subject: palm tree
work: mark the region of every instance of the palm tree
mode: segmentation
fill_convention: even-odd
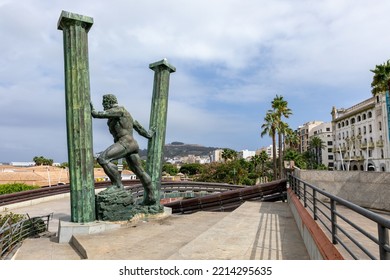
[[[233,160],[237,158],[237,152],[231,149],[228,148],[224,148],[226,149],[223,149],[222,154],[223,155],[221,155],[225,162],[229,160]]]
[[[287,128],[286,132],[285,133],[286,138],[285,139],[285,145],[289,147],[290,149],[294,150],[298,150],[299,141],[300,141],[299,137],[296,131],[292,130],[291,128]]]
[[[258,166],[260,165],[261,161],[260,156],[256,154],[257,155],[252,156],[250,160],[251,163],[253,167],[253,170],[256,174],[258,171]]]
[[[321,150],[325,148],[326,146],[324,142],[322,139],[316,136],[315,136],[311,138],[309,144],[310,149],[313,151],[315,158],[315,162],[317,165],[317,166],[321,164],[322,163],[321,154]]]
[[[261,127],[262,128],[261,137],[268,134],[272,139],[273,157],[273,167],[274,179],[278,178],[277,177],[277,172],[276,151],[276,138],[277,122],[277,118],[275,112],[271,110],[268,110],[264,119],[264,122]]]
[[[261,170],[262,176],[266,176],[264,175],[265,171],[265,163],[268,161],[269,157],[266,151],[262,150],[259,156],[259,158],[261,165]]]
[[[272,102],[272,107],[274,111],[276,116],[276,120],[277,124],[276,129],[278,133],[279,158],[279,174],[280,178],[282,176],[283,164],[282,157],[283,159],[282,153],[283,155],[283,136],[285,133],[286,129],[288,125],[282,121],[282,117],[289,118],[290,115],[292,115],[292,112],[290,108],[288,108],[288,101],[284,100],[283,96],[276,95],[276,96]]]
[[[369,70],[374,73],[373,80],[371,84],[372,90],[372,94],[375,95],[379,93],[383,93],[389,90],[390,86],[390,60],[388,60],[382,64],[376,66],[374,70]]]

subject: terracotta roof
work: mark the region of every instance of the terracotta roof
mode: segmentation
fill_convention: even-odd
[[[12,166],[6,166],[2,165],[0,168],[0,184],[15,183],[25,183],[30,185],[45,186],[49,185],[49,178],[51,185],[56,185],[61,182],[62,183],[69,183],[69,179],[68,170],[59,167],[49,166],[18,167]],[[103,168],[94,168],[94,177],[97,178],[106,177]],[[128,170],[123,170],[122,174],[132,174],[134,173]]]

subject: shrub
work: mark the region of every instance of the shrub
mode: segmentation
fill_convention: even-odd
[[[8,221],[11,225],[12,224],[16,223],[24,219],[26,219],[26,215],[24,214],[17,214],[10,212],[5,214],[0,214],[0,228],[4,223]]]
[[[39,188],[40,187],[25,184],[23,183],[8,183],[10,184],[6,184],[0,185],[0,195],[4,194],[8,194],[23,191],[30,190]]]

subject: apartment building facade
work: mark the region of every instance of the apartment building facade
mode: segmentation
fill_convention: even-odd
[[[323,150],[322,148],[320,154],[321,156],[321,163],[326,166],[329,170],[333,170],[334,168],[334,163],[333,142],[332,123],[330,122],[326,122],[320,124],[316,126],[311,129],[311,134],[308,138],[316,137],[320,138],[324,145]]]
[[[308,150],[309,146],[309,141],[310,137],[314,135],[313,129],[317,126],[323,123],[322,121],[311,121],[306,123],[301,126],[299,126],[297,130],[299,138],[299,151],[302,153],[306,152]]]
[[[333,138],[334,144],[333,149],[335,170],[353,170],[390,172],[389,135],[388,115],[389,101],[388,94],[378,94],[347,109],[333,107],[332,112],[332,120]]]
[[[329,170],[333,170],[334,168],[333,140],[332,127],[332,122],[315,121],[311,121],[304,124],[297,129],[297,132],[300,140],[299,143],[299,152],[303,153],[309,150],[310,146],[310,141],[312,137],[316,137],[320,138],[324,145],[323,149],[320,150],[320,158],[321,164],[325,165]]]

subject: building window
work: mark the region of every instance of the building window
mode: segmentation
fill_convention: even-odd
[[[358,131],[358,135],[361,135],[361,128],[359,126]]]
[[[346,126],[345,125],[344,121],[343,123],[342,121],[342,127]]]
[[[357,118],[357,122],[360,122],[361,120],[361,116],[358,116]]]
[[[328,153],[331,153],[332,152],[332,148],[328,148]]]
[[[366,114],[363,114],[363,120],[366,120]]]
[[[328,155],[328,160],[333,160],[333,158],[334,160],[333,155]]]
[[[382,124],[383,123],[379,122],[379,129],[381,132],[382,128]]]
[[[352,118],[351,120],[351,124],[354,124],[355,122],[355,118]]]
[[[372,111],[368,112],[368,118],[371,118],[372,116],[372,112],[370,112]]]
[[[366,134],[366,126],[364,126],[363,129],[364,134]]]
[[[372,125],[369,125],[369,133],[372,133]]]
[[[327,132],[330,132],[330,128],[328,126],[326,129]]]
[[[338,124],[338,128],[340,129],[341,128],[341,124],[339,122]]]
[[[349,124],[349,121],[347,119],[346,121],[346,126],[350,125]]]
[[[332,146],[333,144],[333,142],[331,141],[329,141],[327,142],[328,146]]]

